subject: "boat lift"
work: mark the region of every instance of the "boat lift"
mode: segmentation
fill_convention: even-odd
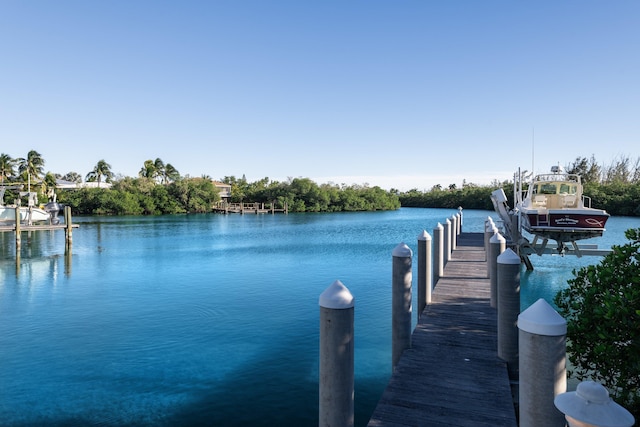
[[[522,234],[522,230],[519,224],[519,219],[517,212],[508,214],[509,216],[505,218],[498,212],[500,218],[501,230],[507,241],[507,247],[511,248],[518,254],[528,270],[533,270],[534,268],[529,255],[561,255],[559,256],[572,255],[579,258],[583,256],[604,256],[610,253],[612,249],[599,249],[597,244],[579,244],[574,240],[566,242],[552,242],[551,240],[534,234],[532,240]]]
[[[490,196],[495,210],[500,218],[502,232],[507,241],[507,246],[513,249],[520,257],[527,270],[532,271],[534,267],[529,257],[533,255],[541,256],[547,254],[566,256],[571,255],[579,257],[586,256],[604,256],[610,253],[612,249],[599,249],[597,244],[578,244],[577,241],[584,237],[577,231],[574,239],[571,238],[571,234],[564,232],[562,238],[554,242],[548,237],[532,234],[533,238],[531,241],[527,236],[523,235],[522,214],[517,207],[512,209],[508,206],[506,196],[502,188],[492,192]],[[514,179],[514,201],[521,201],[522,190],[522,180]]]

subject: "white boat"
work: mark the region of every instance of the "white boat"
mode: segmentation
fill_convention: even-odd
[[[43,209],[35,206],[35,201],[37,197],[36,193],[19,193],[22,195],[27,195],[29,198],[29,206],[8,206],[4,205],[4,195],[6,188],[0,188],[0,223],[15,223],[16,217],[16,209],[19,209],[20,217],[20,222],[29,225],[36,223],[40,223],[44,222],[51,223],[55,215],[53,215],[52,209]],[[57,209],[55,213],[57,214]]]
[[[28,223],[49,222],[51,215],[46,211],[40,208],[32,207],[19,207],[20,217],[20,223]],[[0,206],[0,222],[6,223],[7,222],[15,223],[16,215],[15,211],[16,207],[10,206]]]
[[[495,190],[491,196],[495,208],[513,236],[516,231],[519,238],[523,230],[533,235],[536,240],[540,238],[544,240],[546,246],[546,240],[556,240],[558,252],[563,253],[568,242],[572,243],[577,248],[576,241],[595,237],[603,236],[609,215],[604,209],[591,208],[591,199],[583,194],[583,187],[580,175],[563,172],[559,166],[553,166],[550,174],[543,174],[535,176],[524,192],[521,180],[516,180],[514,187],[515,208],[510,211],[506,204],[507,199],[502,189]],[[517,224],[511,219],[517,217]]]

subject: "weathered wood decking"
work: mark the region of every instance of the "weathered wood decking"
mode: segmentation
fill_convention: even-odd
[[[412,347],[404,352],[369,422],[368,426],[517,426],[515,413],[506,366],[497,356],[497,312],[490,305],[490,285],[487,277],[483,233],[464,233],[459,236],[457,248],[444,270],[444,276],[437,282],[432,298],[432,303],[425,308],[412,335]]]

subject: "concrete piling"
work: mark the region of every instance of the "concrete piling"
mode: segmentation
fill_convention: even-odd
[[[494,222],[492,218],[488,216],[484,223],[484,241],[485,257],[485,261],[487,256],[489,252],[489,241],[494,232],[493,233]]]
[[[451,231],[451,251],[453,252],[457,247],[458,226],[457,221],[457,216],[452,214],[451,219],[452,228]]]
[[[542,425],[552,427],[565,427],[564,415],[554,406],[554,398],[558,395],[565,392],[567,386],[566,375],[566,342],[567,322],[544,299],[540,299],[518,316],[519,340],[519,418],[521,427],[533,427]]]
[[[497,259],[506,249],[506,239],[499,233],[495,233],[490,239],[488,259],[490,283],[490,303],[491,307],[497,307]]]
[[[412,251],[406,244],[401,243],[395,247],[392,253],[392,360],[392,370],[393,372],[404,350],[411,347],[411,327],[412,305]]]
[[[439,279],[443,276],[444,266],[444,227],[439,222],[433,231],[434,235],[433,240],[433,265],[434,263],[433,285],[436,285]]]
[[[319,426],[323,427],[354,426],[354,299],[350,292],[340,281],[336,280],[319,296],[320,316],[320,344],[319,399]]]
[[[426,305],[431,303],[431,297],[433,285],[432,246],[432,237],[424,230],[418,237],[418,278],[417,282],[418,292],[418,315],[420,316]]]
[[[498,356],[507,363],[510,380],[517,382],[519,365],[518,358],[518,333],[517,322],[520,311],[520,258],[510,247],[497,257],[497,319],[498,317],[497,332]]]
[[[444,265],[446,265],[451,258],[451,222],[449,218],[444,221],[444,243],[443,247],[444,251]]]

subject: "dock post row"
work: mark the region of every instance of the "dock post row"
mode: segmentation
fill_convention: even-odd
[[[419,314],[418,323],[412,335],[410,348],[404,351],[395,367],[390,380],[368,424],[373,427],[405,425],[428,426],[518,426],[536,426],[565,427],[564,416],[554,404],[555,397],[566,391],[566,322],[543,298],[520,314],[520,262],[513,261],[513,251],[504,247],[504,239],[489,217],[483,233],[462,233],[462,215],[450,219],[451,226],[444,229],[444,272],[437,272],[438,248],[433,251],[434,266],[427,274],[433,275],[433,297]],[[438,235],[440,223],[433,232]],[[422,240],[418,235],[419,249]]]

